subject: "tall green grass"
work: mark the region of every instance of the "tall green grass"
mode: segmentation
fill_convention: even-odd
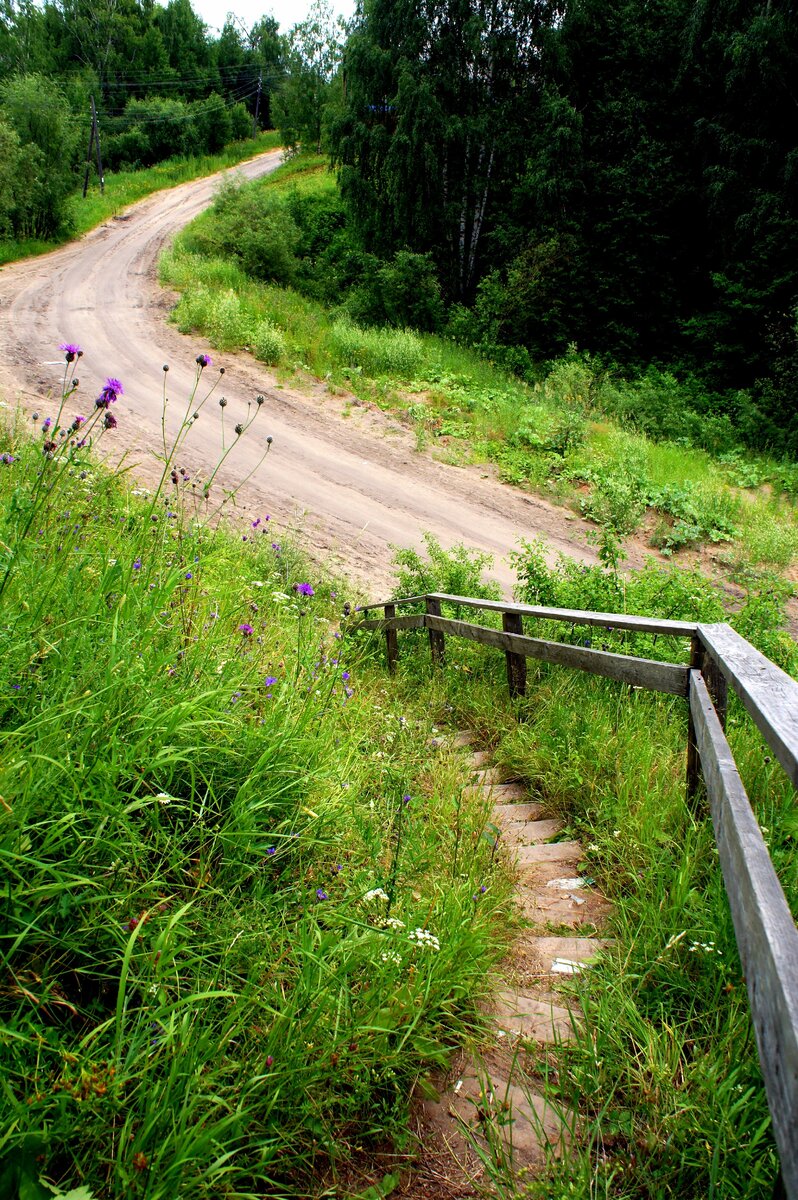
[[[45,1184],[90,1197],[309,1196],[326,1193],[350,1161],[390,1142],[406,1147],[409,1094],[477,1026],[487,971],[501,949],[494,918],[507,890],[481,832],[485,807],[463,797],[464,771],[452,758],[429,770],[427,697],[390,696],[369,654],[341,638],[337,625],[345,590],[319,574],[262,513],[219,524],[213,484],[181,468],[194,412],[206,402],[211,370],[198,363],[197,386],[176,444],[163,447],[161,486],[149,492],[99,468],[86,441],[125,437],[124,396],[75,429],[70,414],[72,364],[67,364],[64,406],[42,411],[32,430],[19,419],[0,430],[0,902],[0,1192],[13,1200],[52,1195]]]

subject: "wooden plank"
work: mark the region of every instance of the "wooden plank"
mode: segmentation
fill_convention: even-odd
[[[485,628],[474,624],[428,615],[426,622],[428,629],[462,637],[528,657],[585,671],[647,689],[686,697],[688,693],[689,668],[681,665],[660,662],[522,636]]]
[[[625,630],[671,636],[691,637],[698,627],[694,622],[660,619],[642,616],[545,607],[486,600],[437,593],[433,596],[438,600],[489,611],[506,612],[542,619],[560,621],[573,624],[583,624],[617,630]]]
[[[440,617],[441,608],[439,602],[433,596],[427,596],[426,601],[426,612],[425,625],[429,632],[429,644],[433,666],[441,666],[444,660],[445,648],[445,641],[443,632],[435,628],[429,621]]]
[[[688,804],[692,805],[697,792],[700,780],[700,761],[696,739],[694,719],[690,709],[688,716],[686,779],[686,793]],[[691,640],[691,646],[690,665],[691,669],[700,670],[705,652],[703,647],[696,633]]]
[[[425,628],[426,614],[413,614],[405,616],[394,617],[390,619],[390,628],[398,630],[406,629]],[[384,632],[389,624],[385,619],[368,619],[350,627],[350,632],[371,631]]]
[[[521,697],[525,695],[526,685],[526,657],[508,651],[505,655],[509,693],[511,698]],[[513,634],[523,635],[523,619],[519,614],[504,612],[503,617],[503,631]]]
[[[744,705],[793,784],[798,787],[798,683],[774,664],[725,623],[698,626],[698,635],[708,654],[740,697]]]
[[[667,636],[691,637],[697,629],[696,622],[652,618],[643,616],[545,607],[479,599],[454,595],[434,593],[432,597],[437,600],[488,611],[504,612],[541,619],[560,621],[572,624],[582,624],[616,630],[623,630]],[[395,599],[391,602],[398,605],[427,601],[426,595]],[[362,612],[384,607],[384,601],[360,607],[355,611]]]
[[[395,625],[391,624],[392,619],[396,617],[396,609],[394,604],[386,603],[384,608],[385,624],[386,653],[388,670],[391,675],[395,674],[398,657],[398,644],[397,633]]]
[[[722,870],[747,989],[764,1081],[787,1194],[793,1200],[798,1200],[798,933],[710,697],[701,672],[691,671],[690,700]]]

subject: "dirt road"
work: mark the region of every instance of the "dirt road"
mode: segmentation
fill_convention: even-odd
[[[115,448],[130,454],[140,476],[151,477],[161,434],[163,364],[167,363],[170,425],[183,410],[194,379],[196,355],[203,350],[215,358],[202,383],[215,381],[221,364],[226,374],[195,426],[180,465],[207,471],[219,458],[222,412],[215,399],[223,393],[228,402],[224,412],[227,435],[259,392],[267,398],[255,424],[227,460],[218,484],[231,487],[258,464],[268,433],[274,440],[269,455],[240,494],[239,504],[249,516],[270,514],[279,524],[301,530],[314,557],[358,580],[367,597],[380,599],[391,576],[392,546],[421,546],[422,531],[429,530],[447,547],[461,541],[495,556],[494,576],[509,597],[515,578],[505,557],[521,539],[544,535],[553,548],[592,562],[595,556],[584,543],[584,528],[561,509],[500,484],[482,469],[447,466],[416,450],[413,436],[393,419],[375,409],[350,405],[320,384],[305,393],[277,385],[274,375],[246,354],[219,354],[200,338],[183,336],[167,323],[172,298],[156,283],[156,257],[171,237],[211,201],[218,177],[193,182],[152,196],[78,241],[47,255],[0,269],[0,388],[7,402],[54,411],[63,369],[58,343],[77,342],[82,348],[78,411],[88,411],[106,375],[122,379],[126,395],[116,406]],[[249,179],[273,170],[280,162],[279,150],[259,156],[236,169]]]

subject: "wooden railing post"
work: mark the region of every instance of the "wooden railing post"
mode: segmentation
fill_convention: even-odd
[[[721,727],[725,732],[728,702],[728,692],[727,681],[725,676],[715,660],[706,650],[703,655],[702,672],[708,690],[711,696]]]
[[[525,695],[526,683],[526,657],[510,651],[505,651],[508,684],[510,697],[514,698]],[[515,613],[505,612],[502,616],[502,624],[504,632],[523,635],[523,619],[521,615]]]
[[[398,643],[397,630],[394,628],[385,628],[385,634],[386,644],[387,666],[390,674],[395,674],[398,657]],[[396,616],[396,605],[387,602],[384,606],[384,615],[386,620],[390,620]]]
[[[701,766],[696,737],[696,729],[692,709],[688,707],[687,756],[686,787],[686,795],[688,803],[692,802],[698,790],[701,773]],[[690,660],[690,670],[700,670],[703,662],[703,646],[695,633],[691,639]]]
[[[434,666],[442,666],[444,659],[445,638],[443,632],[429,629],[429,640],[432,662]],[[427,595],[426,600],[426,611],[428,615],[441,617],[441,601]]]

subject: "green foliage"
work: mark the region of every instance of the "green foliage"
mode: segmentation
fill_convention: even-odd
[[[286,206],[267,191],[250,187],[227,179],[220,187],[213,204],[212,217],[194,225],[181,242],[188,251],[214,257],[233,257],[252,278],[286,283],[290,282],[296,270],[294,251],[299,235]]]
[[[340,320],[335,322],[330,332],[330,343],[336,356],[343,365],[360,368],[372,375],[389,374],[402,379],[412,379],[419,367],[422,356],[422,344],[418,337],[410,330],[378,329],[363,329],[347,320]]]
[[[401,597],[436,592],[467,597],[478,597],[495,600],[501,599],[501,591],[494,582],[482,580],[482,573],[492,565],[492,556],[457,543],[447,551],[429,531],[423,534],[426,557],[410,547],[396,549],[393,562],[397,569],[394,596]]]
[[[385,696],[382,671],[338,633],[332,588],[263,516],[244,525],[219,523],[214,475],[187,479],[178,470],[194,421],[214,388],[201,365],[176,442],[162,446],[160,483],[149,493],[103,471],[75,436],[70,415],[74,362],[65,369],[64,402],[37,438],[18,424],[0,431],[0,548],[0,742],[0,835],[3,888],[0,945],[9,977],[1,995],[0,1182],[4,1196],[130,1196],[145,1186],[150,1200],[258,1193],[303,1198],[322,1193],[348,1161],[406,1136],[410,1092],[479,1024],[485,971],[502,950],[492,924],[507,892],[484,838],[485,805],[462,796],[463,769],[443,761],[432,785],[428,771],[431,697]],[[98,408],[79,439],[114,436]],[[128,416],[122,397],[113,407],[122,433]],[[241,416],[244,438],[259,410]],[[417,927],[431,931],[424,947],[413,936]]]
[[[76,182],[78,136],[67,101],[60,89],[36,75],[18,75],[0,84],[0,146],[5,160],[0,171],[0,222],[17,237],[49,238],[65,233],[69,224],[68,195]]]
[[[260,320],[255,326],[251,334],[250,340],[254,354],[258,359],[271,365],[275,365],[285,358],[286,350],[285,337],[269,320]]]
[[[286,75],[274,99],[274,118],[286,148],[296,153],[300,143],[310,150],[321,152],[326,111],[335,94],[334,80],[340,64],[345,26],[341,17],[336,17],[332,6],[325,0],[314,0],[304,21],[293,26],[285,40]]]

